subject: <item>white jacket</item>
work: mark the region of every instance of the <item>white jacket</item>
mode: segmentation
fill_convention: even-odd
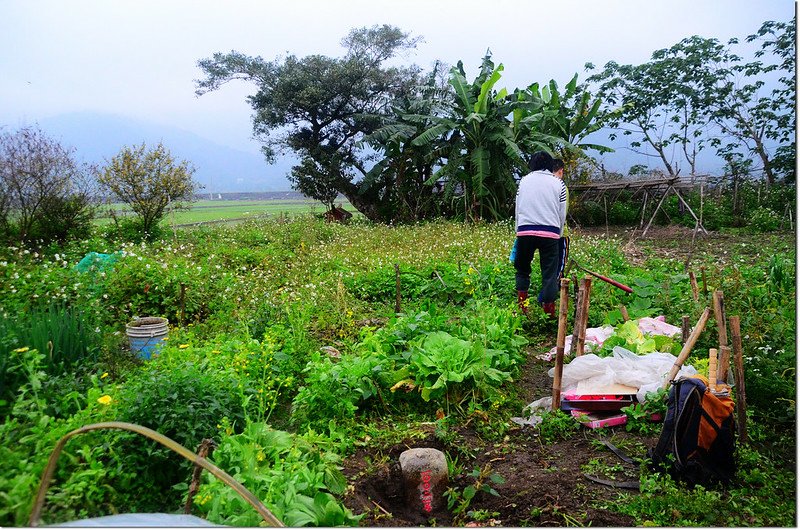
[[[563,181],[548,171],[536,171],[528,174],[522,178],[519,184],[516,200],[515,217],[517,236],[536,236],[556,239],[560,237],[566,220],[567,204],[567,190]]]

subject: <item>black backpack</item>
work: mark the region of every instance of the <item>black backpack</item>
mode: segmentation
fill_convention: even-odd
[[[705,378],[701,376],[680,379],[674,383],[669,392],[667,410],[662,431],[656,447],[648,451],[652,471],[663,470],[665,466],[672,477],[692,485],[710,486],[719,483],[726,484],[735,477],[736,467],[734,456],[735,444],[735,426],[733,416],[734,403],[729,396],[718,396],[708,391]]]

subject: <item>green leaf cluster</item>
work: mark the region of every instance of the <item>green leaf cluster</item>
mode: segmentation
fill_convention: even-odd
[[[224,437],[212,457],[216,465],[227,471],[265,504],[276,517],[289,527],[313,526],[318,527],[357,526],[360,517],[355,516],[334,497],[344,492],[346,481],[338,467],[339,457],[324,446],[318,446],[314,435],[302,436],[276,430],[262,423],[249,423],[240,434]],[[217,524],[242,527],[259,526],[263,521],[259,514],[233,490],[210,474],[206,474],[195,499],[195,504],[208,520]]]

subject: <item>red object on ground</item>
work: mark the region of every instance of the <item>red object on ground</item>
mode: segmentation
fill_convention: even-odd
[[[623,425],[627,423],[627,416],[625,413],[617,414],[605,414],[573,409],[571,413],[581,424],[589,428],[595,429],[599,428]]]
[[[607,277],[591,271],[577,264],[573,259],[573,264],[578,268],[587,273],[603,281],[604,281],[629,293],[633,293],[633,289],[628,286]]]

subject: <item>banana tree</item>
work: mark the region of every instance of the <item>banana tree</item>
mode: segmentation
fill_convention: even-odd
[[[447,144],[440,138],[422,145],[414,144],[413,140],[434,125],[433,120],[438,108],[452,97],[452,91],[441,85],[441,73],[438,62],[424,84],[418,87],[416,93],[402,98],[394,102],[388,115],[382,118],[382,127],[364,138],[364,142],[382,156],[369,171],[362,182],[362,188],[379,187],[391,196],[384,202],[387,207],[381,216],[387,221],[411,222],[439,215],[447,216],[452,213],[442,209],[442,202],[436,194],[432,194],[430,185],[426,184],[431,178],[435,168],[439,165]]]
[[[415,138],[412,143],[418,146],[424,146],[443,139],[447,145],[440,168],[428,182],[445,182],[445,197],[462,198],[465,218],[472,220],[490,218],[497,219],[505,217],[513,210],[513,199],[515,192],[514,171],[524,167],[523,153],[517,142],[508,117],[513,112],[513,102],[508,101],[506,88],[496,92],[493,88],[502,76],[503,64],[495,66],[488,54],[483,60],[479,74],[473,83],[467,81],[462,62],[451,68],[449,83],[456,94],[443,116],[432,116],[431,120],[434,125]]]
[[[527,131],[527,136],[522,141],[524,146],[534,148],[542,148],[543,144],[552,146],[558,155],[568,162],[582,156],[585,150],[590,149],[603,153],[614,151],[608,147],[585,141],[586,137],[600,129],[620,111],[616,110],[600,113],[602,99],[593,97],[591,93],[578,83],[578,75],[576,74],[566,85],[562,94],[556,81],[552,80],[540,88],[539,83],[535,83],[517,94],[518,100],[527,103],[518,107],[514,122],[519,124],[520,130]]]

